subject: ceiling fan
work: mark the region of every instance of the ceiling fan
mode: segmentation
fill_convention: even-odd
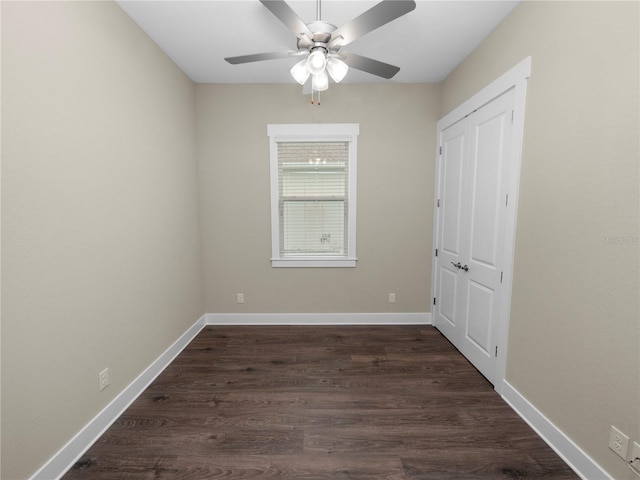
[[[328,75],[338,84],[346,75],[349,67],[388,79],[392,78],[401,68],[340,49],[358,38],[414,10],[416,6],[415,0],[384,0],[354,19],[338,28],[331,24],[321,20],[321,1],[317,0],[317,21],[305,24],[284,0],[259,0],[265,7],[297,36],[297,51],[263,53],[224,58],[231,64],[239,64],[292,57],[304,57],[289,71],[294,79],[303,86],[312,76],[312,91],[320,92],[328,89]]]

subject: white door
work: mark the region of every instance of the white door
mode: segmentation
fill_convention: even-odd
[[[503,266],[509,159],[508,155],[510,143],[514,95],[512,89],[439,133],[441,149],[439,172],[439,188],[435,267],[434,325],[453,343],[490,382],[494,383],[497,351],[497,328],[499,321]]]

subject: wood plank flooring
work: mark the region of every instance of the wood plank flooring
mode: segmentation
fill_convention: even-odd
[[[578,478],[548,446],[507,406],[486,381],[435,328],[426,326],[289,326],[237,327],[206,327],[65,476],[63,480],[140,479],[407,479],[574,479]]]

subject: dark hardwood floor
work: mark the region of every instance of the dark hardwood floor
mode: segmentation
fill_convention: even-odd
[[[68,479],[254,479],[578,479],[560,458],[507,406],[490,385],[435,328],[426,326],[370,326],[238,327],[206,327],[63,478]]]

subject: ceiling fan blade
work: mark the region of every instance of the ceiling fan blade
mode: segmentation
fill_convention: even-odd
[[[349,67],[388,79],[392,78],[400,69],[399,67],[375,60],[370,58],[347,52],[341,52],[340,57]]]
[[[270,52],[268,53],[262,53],[231,57],[226,57],[225,60],[229,63],[234,65],[261,61],[278,59],[287,58],[298,55],[298,52]]]
[[[332,33],[329,48],[333,48],[346,45],[360,37],[410,12],[416,8],[416,2],[413,0],[384,0],[351,21],[338,28]]]
[[[300,39],[307,37],[309,39],[313,39],[313,34],[306,25],[284,0],[260,0],[260,2],[290,30]]]

